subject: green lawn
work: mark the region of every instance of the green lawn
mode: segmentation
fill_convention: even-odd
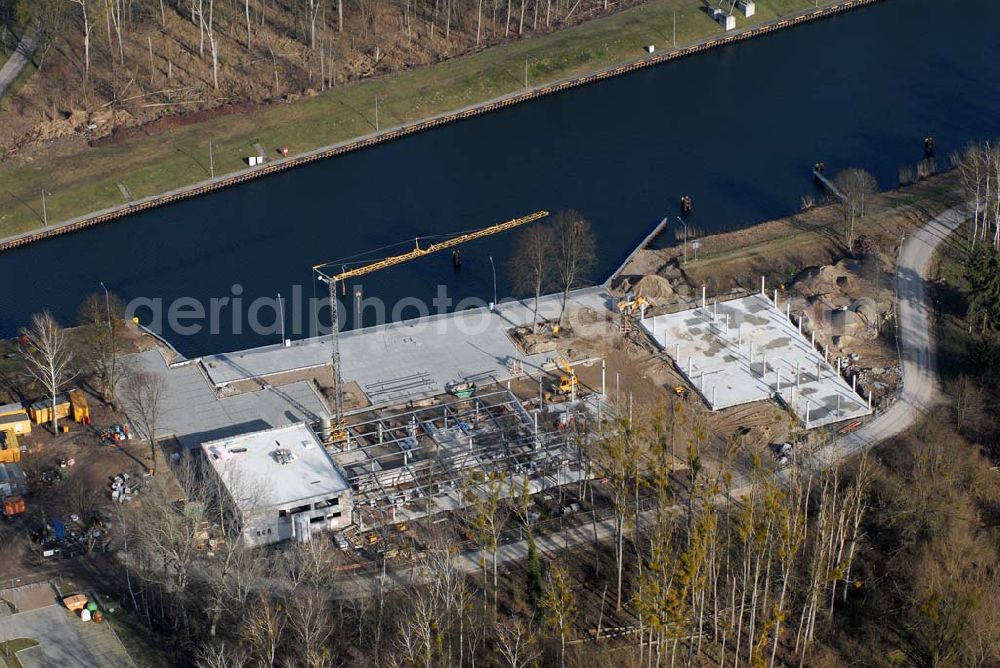
[[[720,28],[701,8],[702,0],[652,0],[648,4],[541,37],[531,38],[417,70],[348,85],[290,104],[276,104],[248,114],[234,115],[111,146],[88,149],[56,157],[40,157],[27,164],[0,166],[0,238],[42,226],[41,190],[47,190],[46,206],[50,223],[69,219],[98,209],[124,203],[117,184],[123,181],[135,198],[156,194],[209,177],[208,143],[214,141],[216,175],[242,168],[256,141],[270,151],[283,146],[295,154],[369,133],[374,130],[374,97],[379,95],[381,127],[415,120],[514,92],[522,88],[525,57],[529,60],[529,82],[533,85],[581,74],[642,56],[642,45],[654,43],[661,52],[670,46],[674,14],[676,10],[678,47],[722,32]],[[814,0],[757,0],[757,15],[750,20],[738,18],[737,27],[745,27],[815,6]]]

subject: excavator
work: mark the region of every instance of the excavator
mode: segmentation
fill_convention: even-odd
[[[558,384],[554,384],[553,391],[558,395],[570,395],[574,394],[577,386],[577,378],[575,372],[564,356],[560,354],[555,360],[559,368],[565,372],[560,378]]]
[[[617,307],[619,311],[626,316],[631,316],[637,312],[641,313],[644,308],[648,306],[648,302],[644,296],[635,296],[633,292],[628,292],[623,300],[618,302]]]

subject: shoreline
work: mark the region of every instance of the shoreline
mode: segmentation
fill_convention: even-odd
[[[305,152],[295,156],[274,160],[262,166],[243,169],[115,206],[88,213],[78,217],[0,239],[0,252],[8,251],[60,235],[81,230],[184,199],[222,189],[316,161],[360,150],[447,124],[488,113],[548,95],[655,66],[706,51],[877,3],[884,0],[845,0],[840,2],[771,21],[729,34],[702,39],[682,48],[632,60],[579,76],[566,78],[429,117]]]

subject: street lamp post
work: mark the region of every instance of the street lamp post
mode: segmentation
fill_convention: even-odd
[[[41,189],[41,198],[43,213],[43,222],[46,227],[48,223],[47,218],[46,195],[51,195],[51,193],[47,193],[46,189]]]
[[[494,297],[491,310],[495,309],[497,301],[497,291],[496,276],[494,260],[491,254],[489,260],[491,265],[493,281],[493,295]]]
[[[677,216],[677,220],[680,222],[683,227],[684,231],[683,246],[683,253],[684,263],[686,266],[687,260],[687,246],[688,228],[685,221],[679,216]]]
[[[213,179],[215,177],[214,166],[214,145],[213,141],[209,141],[210,163],[210,174]]]
[[[99,283],[103,290],[105,295],[107,321],[109,333],[113,332],[110,305],[109,292],[106,287],[102,280]]]

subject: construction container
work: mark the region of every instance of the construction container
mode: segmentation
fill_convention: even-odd
[[[0,416],[4,416],[11,415],[17,413],[23,412],[23,406],[19,403],[12,403],[6,405],[0,406]]]
[[[45,399],[34,403],[29,408],[29,413],[32,420],[37,424],[41,425],[52,421],[52,403],[51,399]],[[63,394],[57,396],[55,406],[55,414],[58,419],[63,419],[69,417],[71,409],[70,401],[67,395]]]
[[[73,389],[68,393],[73,421],[82,424],[90,424],[90,412],[86,396],[80,389]]]
[[[21,457],[21,453],[17,437],[15,433],[11,431],[0,431],[0,463],[15,463],[20,461]]]
[[[28,435],[31,431],[31,420],[28,413],[20,408],[17,412],[0,415],[0,432],[6,432],[12,434]]]
[[[25,512],[26,506],[24,499],[20,496],[9,496],[4,499],[3,504],[3,512],[5,516],[11,517]]]

